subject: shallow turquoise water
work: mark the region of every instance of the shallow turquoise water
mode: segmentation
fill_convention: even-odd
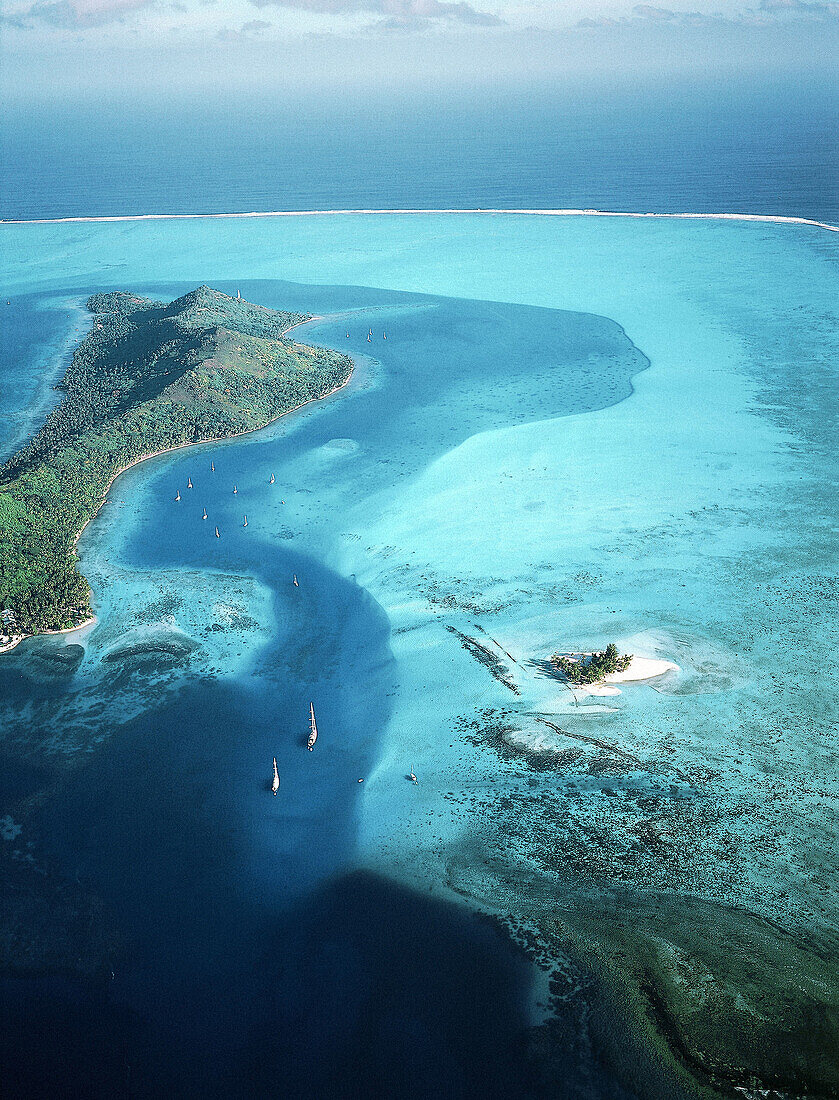
[[[835,807],[835,511],[836,239],[812,229],[738,224],[422,216],[6,227],[2,298],[27,302],[4,380],[12,425],[36,418],[47,341],[57,348],[79,318],[68,313],[62,330],[32,306],[116,287],[172,297],[200,281],[269,305],[329,315],[300,331],[358,358],[349,389],[250,438],[159,458],[124,475],[81,543],[82,566],[94,586],[99,620],[73,678],[32,680],[43,640],[28,643],[0,669],[0,712],[14,800],[35,780],[26,770],[76,761],[59,798],[28,818],[10,843],[43,856],[103,897],[130,948],[110,993],[114,1003],[169,1021],[174,1082],[188,1045],[199,1043],[210,1075],[231,1074],[276,1018],[273,1055],[295,1089],[306,1076],[312,1018],[327,1091],[345,1050],[425,1051],[458,1096],[513,1087],[480,1046],[480,1012],[464,1029],[463,1048],[440,1054],[445,1022],[420,1012],[443,995],[422,979],[397,1010],[394,1035],[379,1018],[363,1042],[348,1022],[369,1019],[371,959],[382,963],[387,1004],[403,944],[384,949],[336,932],[345,908],[359,930],[383,910],[391,923],[438,927],[419,897],[514,914],[492,862],[513,863],[563,883],[562,890],[671,889],[743,905],[789,924],[836,923],[830,819]],[[682,672],[602,700],[575,700],[531,663],[561,648],[596,647],[614,639],[632,652],[675,659]],[[508,975],[489,995],[505,1006],[496,1047],[538,1016],[539,982],[500,942],[479,948]],[[582,736],[617,747],[620,764],[592,770],[584,758],[535,774],[515,748],[579,750]],[[619,1068],[603,1072],[585,1049],[575,1067],[593,1095],[620,1095]],[[534,794],[562,808],[529,842],[515,824],[531,819]],[[672,848],[640,850],[626,841],[640,820],[674,839]],[[475,637],[497,655],[516,694],[460,643]],[[312,756],[302,748],[310,699],[317,707],[322,739]],[[544,863],[554,833],[571,851],[563,868]],[[358,869],[391,886],[343,887],[341,876]],[[272,755],[280,761],[281,797],[266,798]],[[418,1096],[440,1086],[431,1069],[413,1085]],[[392,1089],[400,1072],[384,1058],[377,1071]],[[503,717],[507,740],[499,757],[491,733]],[[557,742],[538,714],[567,731]]]

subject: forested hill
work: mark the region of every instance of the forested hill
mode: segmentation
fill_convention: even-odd
[[[60,385],[65,397],[33,438],[0,469],[0,608],[13,610],[21,634],[64,628],[84,620],[90,613],[90,590],[76,568],[73,544],[78,531],[97,513],[108,485],[119,470],[147,454],[188,443],[223,438],[261,427],[288,410],[328,393],[346,380],[352,369],[351,359],[332,350],[303,346],[282,335],[309,315],[270,310],[202,286],[168,305],[126,293],[95,294],[86,304],[94,315],[92,328],[78,347]]]
[[[306,319],[305,315],[274,311],[236,299],[203,286],[168,305],[119,292],[92,296],[86,306],[96,317],[89,333],[77,350],[59,388],[65,390],[65,400],[53,411],[38,434],[7,463],[0,476],[4,480],[51,456],[86,431],[162,395],[179,405],[188,404],[195,394],[178,393],[177,383],[193,368],[212,359],[227,342],[224,335],[234,334],[278,342],[286,329]],[[246,351],[259,358],[263,349],[253,342]],[[196,409],[207,429],[208,408]]]

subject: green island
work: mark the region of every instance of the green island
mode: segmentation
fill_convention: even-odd
[[[618,672],[623,672],[628,668],[632,659],[632,655],[621,655],[614,643],[609,643],[604,651],[574,656],[556,653],[551,656],[551,664],[572,683],[582,685],[596,683],[603,680],[605,676]]]
[[[261,428],[285,413],[334,391],[347,381],[354,367],[350,358],[332,350],[301,345],[287,336],[290,329],[309,319],[311,315],[271,310],[202,286],[169,304],[121,292],[94,295],[86,303],[94,318],[91,329],[76,350],[59,388],[65,395],[34,437],[0,469],[0,648],[10,648],[24,635],[75,628],[91,616],[90,587],[78,570],[74,546],[82,529],[97,513],[113,480],[123,469],[157,453],[190,444],[224,439]]]

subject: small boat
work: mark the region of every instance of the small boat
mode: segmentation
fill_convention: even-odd
[[[202,519],[205,520],[208,518],[208,515],[205,508],[203,511]]]
[[[269,481],[270,485],[275,483],[275,478],[273,472],[270,477]]]
[[[386,332],[383,332],[383,340],[385,340],[387,339]]]
[[[410,781],[415,784],[418,784],[418,780],[415,774],[412,765],[409,776]]]
[[[241,300],[241,297],[240,292],[237,288],[237,296],[236,294],[237,300]],[[275,765],[276,767],[276,763],[275,761]]]
[[[294,586],[300,587],[299,586],[297,578],[296,574],[297,573],[293,574],[293,582]]]
[[[346,338],[349,338],[349,334],[350,335],[347,331],[346,336]]]
[[[217,526],[215,528],[215,536],[216,538],[220,538],[219,530]]]
[[[273,796],[276,796],[280,785],[276,756],[273,759],[273,778],[271,788]]]
[[[188,489],[192,489],[193,487],[191,480],[192,479],[188,477],[188,482],[187,487]]]
[[[234,483],[233,489],[233,493],[236,494],[237,494],[238,490],[237,491],[237,487]]]
[[[372,338],[371,335],[368,334],[367,338],[367,342],[372,342]]]
[[[176,502],[181,500],[179,489],[176,494],[176,497],[174,498]]]
[[[248,525],[247,517],[245,514],[244,518],[243,527],[247,527]]]
[[[211,461],[211,472],[215,472],[215,468],[214,463],[215,462]]]
[[[312,751],[317,740],[318,734],[315,717],[313,703],[310,703],[310,731],[307,742],[308,751]]]

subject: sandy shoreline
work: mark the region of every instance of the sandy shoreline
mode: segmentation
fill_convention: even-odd
[[[184,443],[145,454],[139,457],[117,470],[103,492],[102,499],[96,512],[79,530],[72,541],[71,550],[75,548],[87,525],[95,519],[106,502],[107,497],[117,478],[126,471],[150,459],[194,446],[224,442],[263,430],[280,419],[315,401],[323,400],[337,392],[349,382],[354,371],[354,362],[347,378],[340,384],[327,393],[302,403],[277,415],[263,425],[230,435],[219,437],[213,437]],[[290,326],[281,333],[281,339],[295,329],[307,324],[322,320],[322,316],[313,315]],[[68,631],[57,631],[49,633],[60,633]],[[67,630],[79,629],[74,627]]]
[[[258,211],[234,213],[165,213],[87,216],[57,218],[0,220],[0,224],[13,225],[122,222],[129,221],[260,218],[329,216],[342,215],[448,215],[470,214],[566,217],[594,217],[722,220],[810,226],[833,232],[839,232],[839,226],[807,218],[794,216],[721,212],[715,213],[679,212],[674,213],[609,211],[596,209],[487,208],[434,208],[372,209],[335,209],[288,211]]]
[[[661,675],[668,671],[678,671],[680,667],[673,662],[665,659],[633,656],[627,669],[621,672],[611,673],[604,678],[604,682],[612,684],[616,683],[640,681],[656,677]]]
[[[107,497],[118,477],[130,469],[153,458],[157,457],[190,447],[209,444],[224,443],[237,438],[263,430],[282,418],[316,401],[324,400],[339,391],[347,385],[353,376],[355,365],[353,360],[350,371],[345,380],[328,392],[282,412],[261,426],[223,437],[213,437],[189,442],[145,454],[139,457],[117,470],[103,491],[102,498],[95,512],[76,534],[71,543],[71,550],[75,552],[77,544],[88,524],[97,518],[102,508],[107,501]],[[73,633],[95,623],[96,616],[92,615],[79,624],[58,630],[41,631],[36,634],[24,634],[16,637],[13,643],[0,647],[0,655],[10,652],[25,639],[31,637]],[[320,315],[313,315],[297,323],[282,331],[281,337],[285,337],[291,331],[304,325],[325,319]]]

